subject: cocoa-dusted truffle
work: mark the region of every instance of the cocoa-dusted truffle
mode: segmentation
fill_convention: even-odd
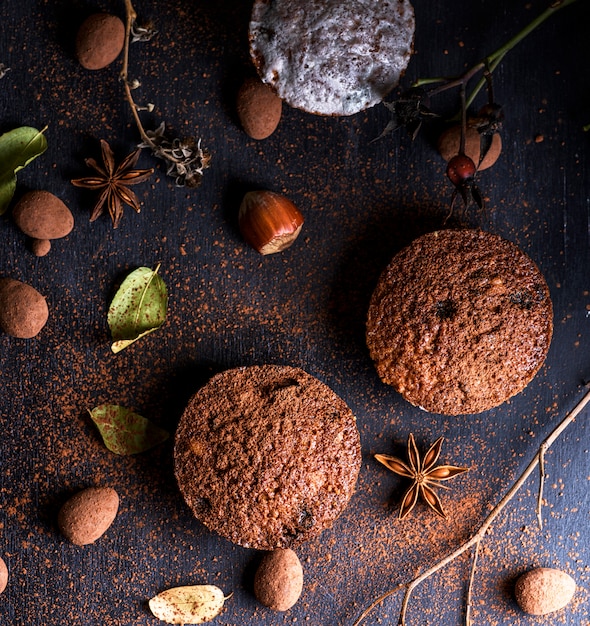
[[[0,278],[0,328],[7,334],[16,338],[29,339],[34,337],[40,332],[47,322],[49,313],[46,299],[33,287],[20,281],[9,278]]]
[[[397,389],[406,400],[428,411],[451,415],[477,413],[495,407],[522,390],[531,380],[544,362],[552,336],[552,305],[546,281],[533,261],[514,244],[496,235],[478,230],[441,230],[420,237],[396,255],[381,276],[371,299],[367,323],[367,344],[380,378]]]
[[[74,226],[74,218],[68,207],[56,196],[49,192],[41,190],[27,192],[14,207],[12,214],[15,222],[22,232],[33,239],[32,248],[36,256],[44,256],[51,248],[50,240],[57,239],[67,236],[72,230]]]
[[[77,33],[75,44],[75,51],[78,61],[85,69],[92,70],[103,69],[112,63],[119,55],[124,47],[125,35],[125,26],[122,20],[117,16],[106,13],[97,13],[89,16],[82,24]]]
[[[210,529],[239,545],[265,550],[291,548],[316,535],[331,525],[344,509],[353,492],[361,461],[359,436],[354,416],[346,404],[327,386],[301,369],[285,366],[264,365],[232,369],[215,376],[193,396],[183,414],[176,434],[174,454],[176,476],[180,490],[196,517]]]

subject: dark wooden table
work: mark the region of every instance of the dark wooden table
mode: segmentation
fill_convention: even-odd
[[[504,151],[498,164],[479,178],[489,206],[485,214],[470,208],[461,221],[493,231],[515,242],[537,262],[549,283],[555,310],[555,333],[546,364],[523,392],[496,409],[474,416],[449,418],[417,410],[379,381],[364,343],[364,322],[370,296],[380,272],[395,252],[418,235],[443,226],[452,190],[428,131],[413,142],[402,132],[372,143],[390,118],[383,105],[343,119],[312,116],[285,106],[280,128],[267,141],[251,141],[237,123],[234,102],[241,79],[252,71],[246,47],[250,2],[136,2],[139,14],[153,19],[160,34],[150,43],[132,47],[130,72],[142,81],[137,100],[156,103],[155,112],[142,114],[147,127],[154,128],[163,120],[178,135],[198,134],[214,157],[200,189],[175,188],[157,161],[143,152],[139,166],[159,168],[151,181],[137,188],[143,206],[140,215],[128,210],[116,231],[106,216],[90,224],[93,196],[70,185],[70,179],[88,174],[83,158],[99,155],[99,138],[108,140],[120,159],[139,141],[118,77],[119,63],[99,72],[85,72],[72,57],[75,28],[90,10],[101,9],[124,15],[123,2],[4,0],[0,30],[0,62],[12,69],[0,81],[0,133],[22,125],[47,128],[48,151],[18,175],[17,198],[30,189],[47,189],[62,199],[75,214],[76,228],[43,258],[33,256],[7,213],[0,221],[0,276],[27,281],[47,297],[51,318],[37,339],[22,341],[0,334],[0,555],[10,567],[9,586],[0,597],[0,625],[31,626],[156,624],[146,600],[167,587],[213,582],[232,595],[217,624],[350,624],[375,597],[416,575],[469,537],[536,452],[542,439],[584,394],[581,385],[590,375],[589,135],[581,127],[590,122],[588,1],[581,0],[559,13],[510,53],[495,74],[496,99],[505,106]],[[260,555],[215,537],[195,520],[179,495],[173,475],[171,442],[138,456],[122,457],[106,451],[86,411],[103,402],[127,405],[172,432],[187,400],[212,373],[232,366],[280,362],[302,367],[332,387],[357,414],[364,458],[355,496],[335,526],[298,550],[305,569],[305,588],[298,605],[283,615],[259,606],[252,593],[252,576]],[[587,415],[583,413],[548,452],[543,531],[535,520],[537,481],[532,477],[494,524],[483,544],[474,581],[474,624],[590,624],[589,453]],[[403,84],[420,77],[458,74],[505,41],[546,7],[547,1],[487,0],[461,3],[414,1],[417,19],[415,52]],[[405,483],[374,462],[375,452],[402,454],[411,431],[422,450],[443,434],[442,460],[470,467],[442,496],[449,518],[443,521],[421,505],[403,522],[396,518]],[[171,297],[166,325],[119,354],[112,355],[106,313],[115,288],[129,271],[159,263]],[[237,209],[244,191],[260,188],[286,194],[298,205],[307,219],[300,239],[285,253],[263,258],[243,243],[237,227]],[[90,485],[112,485],[121,495],[120,515],[104,537],[83,549],[65,542],[56,528],[57,509],[73,492]],[[410,624],[453,625],[463,623],[463,601],[471,562],[466,554],[419,587],[410,606]],[[573,576],[579,588],[568,609],[543,621],[523,615],[512,596],[516,576],[534,566],[558,567]],[[398,593],[371,614],[366,624],[396,623],[401,597]]]

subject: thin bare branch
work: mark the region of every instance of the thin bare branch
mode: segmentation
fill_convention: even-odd
[[[545,469],[545,461],[544,457],[546,448],[542,443],[539,453],[539,468],[540,472],[539,479],[539,486],[537,502],[536,514],[539,527],[540,531],[543,527],[542,508],[543,495],[545,478],[546,474]]]
[[[471,617],[472,605],[473,589],[476,569],[479,552],[481,542],[477,542],[475,546],[474,554],[473,555],[469,581],[467,590],[465,622],[466,626],[472,626],[473,623]]]
[[[131,0],[124,0],[125,4],[126,18],[125,38],[124,43],[122,67],[120,75],[124,87],[125,97],[129,104],[137,127],[143,142],[154,149],[155,145],[146,132],[141,121],[138,111],[139,108],[134,101],[128,75],[129,61],[129,49],[131,38],[131,33],[132,27],[137,18],[137,14],[132,4]]]

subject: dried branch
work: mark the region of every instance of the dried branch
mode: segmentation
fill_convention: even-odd
[[[155,131],[145,130],[138,111],[150,111],[154,110],[154,105],[140,106],[135,102],[132,91],[141,85],[138,80],[129,81],[129,46],[134,41],[148,41],[156,32],[146,27],[138,27],[136,23],[137,15],[131,0],[124,0],[126,16],[125,33],[122,68],[120,75],[124,88],[125,98],[130,106],[134,120],[141,138],[140,148],[149,148],[156,157],[164,160],[167,164],[167,174],[175,179],[177,186],[197,187],[200,183],[204,171],[210,165],[210,154],[201,147],[201,140],[192,138],[184,139],[176,138],[169,140],[164,136],[165,128],[164,121]]]
[[[474,555],[473,555],[469,581],[467,592],[466,603],[466,611],[465,618],[466,626],[472,626],[471,613],[472,605],[473,589],[476,569],[480,546],[482,542],[477,542],[475,546]]]
[[[492,523],[516,494],[527,480],[533,471],[539,466],[543,467],[545,453],[561,435],[564,431],[586,407],[590,401],[590,390],[583,397],[576,406],[555,428],[542,443],[535,455],[521,474],[483,522],[475,534],[474,534],[454,551],[430,567],[417,577],[408,583],[400,585],[382,595],[371,604],[355,622],[353,626],[359,626],[372,610],[387,598],[394,594],[401,588],[406,588],[402,602],[398,626],[406,626],[406,617],[409,603],[413,590],[425,580],[456,559],[472,547],[480,544]],[[467,611],[467,620],[470,620],[470,611]],[[540,492],[538,503],[543,496]],[[536,516],[541,521],[540,513]]]

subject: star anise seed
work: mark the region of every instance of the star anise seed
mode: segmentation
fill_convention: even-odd
[[[404,477],[412,479],[412,484],[403,497],[399,515],[400,520],[409,515],[420,496],[440,517],[447,518],[440,500],[433,487],[449,488],[439,483],[450,479],[468,470],[468,468],[451,465],[435,466],[439,456],[444,438],[440,437],[429,449],[421,461],[413,434],[410,434],[408,440],[408,463],[390,455],[376,454],[374,458],[393,472]]]
[[[153,174],[153,168],[141,170],[134,169],[142,149],[137,149],[122,160],[120,164],[116,165],[113,151],[105,140],[101,140],[102,159],[103,164],[99,165],[95,159],[89,158],[85,160],[86,165],[96,171],[98,175],[72,180],[71,182],[74,186],[94,190],[102,190],[99,198],[91,214],[90,221],[96,220],[103,212],[106,207],[113,223],[113,227],[117,228],[123,214],[123,205],[127,204],[138,213],[140,212],[140,203],[135,193],[127,187],[146,181]]]

